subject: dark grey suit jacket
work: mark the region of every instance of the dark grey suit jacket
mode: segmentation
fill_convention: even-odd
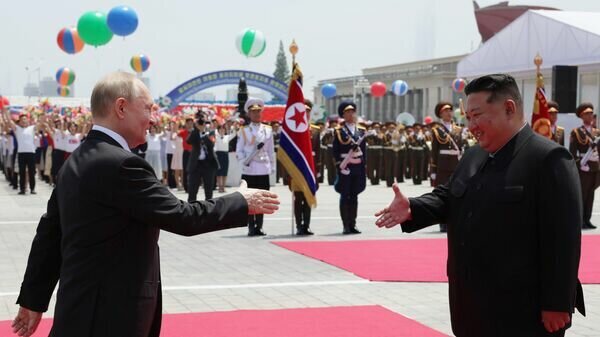
[[[188,236],[229,228],[245,226],[247,218],[247,203],[241,194],[236,193],[212,200],[187,203],[178,199],[158,181],[148,163],[136,155],[125,150],[114,140],[104,133],[93,130],[82,144],[68,159],[59,173],[59,182],[48,203],[47,212],[40,220],[30,253],[26,271],[17,303],[32,310],[42,312],[47,310],[49,300],[58,280],[60,281],[51,336],[63,337],[100,336],[158,336],[160,331],[161,313],[161,293],[158,239],[161,229],[178,234]]]

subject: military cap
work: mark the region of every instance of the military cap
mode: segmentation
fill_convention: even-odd
[[[436,117],[441,118],[440,115],[441,111],[445,110],[446,109],[452,109],[452,105],[450,102],[446,102],[442,101],[443,102],[439,102],[435,107],[434,112],[436,116]]]
[[[587,103],[582,103],[577,107],[576,112],[576,116],[579,117],[580,117],[581,113],[589,109],[591,109],[593,113],[594,108],[592,104],[585,102]]]
[[[249,112],[251,110],[258,109],[262,110],[264,107],[264,101],[258,98],[248,98],[248,99],[244,106],[244,110],[247,112]]]
[[[352,109],[352,110],[356,111],[356,104],[353,102],[348,101],[344,101],[343,103],[342,101],[338,107],[338,113],[340,117],[343,117],[344,111]]]

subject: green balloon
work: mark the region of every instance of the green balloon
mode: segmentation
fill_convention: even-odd
[[[107,15],[98,11],[91,11],[85,13],[78,19],[77,30],[81,38],[85,43],[97,47],[106,44],[112,39],[113,35],[107,24]]]

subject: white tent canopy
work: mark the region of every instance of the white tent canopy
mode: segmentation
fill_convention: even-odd
[[[555,65],[577,65],[596,64],[600,69],[600,13],[594,12],[575,12],[536,10],[529,10],[503,29],[472,53],[458,63],[457,74],[460,77],[470,78],[492,73],[514,73],[535,71],[533,60],[538,52],[543,59],[542,69],[547,69]]]

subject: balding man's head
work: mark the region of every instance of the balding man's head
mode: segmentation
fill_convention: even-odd
[[[142,90],[145,86],[135,75],[124,72],[113,72],[102,79],[96,84],[93,90],[91,98],[91,106],[92,114],[95,119],[103,119],[107,117],[118,98],[123,98],[129,101],[139,96]]]

